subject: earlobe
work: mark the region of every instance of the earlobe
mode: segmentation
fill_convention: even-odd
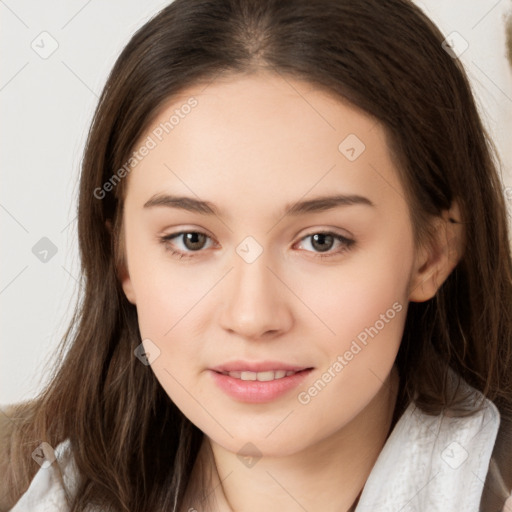
[[[434,239],[427,247],[423,247],[418,251],[412,276],[410,282],[409,300],[415,302],[424,302],[434,297],[438,290],[459,262],[464,251],[464,233],[458,205],[455,201],[450,209],[443,212],[443,216],[436,220]]]

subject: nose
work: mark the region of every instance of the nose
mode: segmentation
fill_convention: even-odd
[[[244,338],[248,339],[273,338],[290,329],[293,321],[290,305],[293,295],[283,282],[287,282],[272,266],[264,251],[253,263],[248,263],[235,254],[233,270],[228,278],[224,295],[225,301],[221,308],[220,323],[223,328],[231,333],[235,333]]]

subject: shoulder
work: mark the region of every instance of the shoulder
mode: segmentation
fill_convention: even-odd
[[[62,512],[68,512],[70,508],[70,501],[76,491],[78,480],[71,447],[69,440],[64,440],[54,450],[50,445],[43,443],[34,451],[33,457],[40,466],[29,487],[12,508],[10,512],[44,512],[50,510],[58,510]]]
[[[453,422],[452,426],[456,429],[459,443],[464,449],[462,470],[472,459],[477,463],[468,475],[474,487],[480,489],[480,501],[479,512],[512,512],[512,406],[510,402],[494,401],[484,396],[482,392],[473,387],[463,379],[459,382],[469,393],[472,397],[471,402],[475,405],[480,404],[481,408],[477,407],[473,414],[461,416],[457,415],[442,419],[448,425]],[[449,433],[449,439],[455,438],[454,430],[450,428]],[[464,486],[466,493],[471,486],[467,481]]]
[[[510,430],[501,419],[501,409],[473,388],[466,409],[449,409],[434,415],[413,400],[401,416],[387,440],[364,487],[357,510],[361,512],[369,512],[375,510],[397,510],[401,508],[420,510],[469,510],[477,512],[505,512],[505,502],[511,493],[510,482],[507,478],[505,468],[510,472],[512,459],[510,451],[502,452],[502,439],[510,440]],[[482,499],[485,478],[495,485],[490,491],[493,501]],[[490,456],[499,454],[500,462],[494,466]],[[503,482],[500,493],[496,492],[498,480],[502,476]]]
[[[0,512],[6,512],[11,510],[17,512],[34,512],[46,510],[55,510],[64,511],[68,510],[67,495],[74,490],[76,471],[69,441],[62,442],[54,449],[47,443],[42,442],[27,456],[31,456],[31,474],[25,484],[17,494],[13,493],[11,483],[18,480],[12,475],[15,464],[15,443],[13,435],[18,427],[25,421],[30,419],[32,411],[32,402],[25,402],[0,406],[0,473],[2,477],[0,481]]]

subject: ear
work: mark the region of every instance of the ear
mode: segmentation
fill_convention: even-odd
[[[129,302],[135,305],[136,303],[135,299],[135,295],[133,287],[129,273],[125,263],[122,263],[117,270],[117,276],[122,286],[124,292]],[[110,219],[107,219],[105,223],[107,228],[112,236],[112,224]],[[122,248],[124,251],[124,243]]]
[[[434,239],[425,247],[421,247],[417,252],[413,269],[409,284],[409,300],[415,302],[423,302],[432,298],[459,262],[464,252],[464,232],[458,204],[455,200],[450,209],[444,211],[441,217],[436,219],[434,227]]]

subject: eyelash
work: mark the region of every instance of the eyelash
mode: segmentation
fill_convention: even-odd
[[[320,253],[315,253],[315,257],[323,259],[337,256],[350,250],[355,243],[355,240],[350,239],[333,232],[325,231],[319,231],[317,232],[313,232],[300,239],[300,242],[316,234],[331,235],[336,240],[343,244],[341,249],[326,254]],[[178,259],[195,257],[193,253],[203,252],[202,250],[192,251],[189,253],[185,253],[175,250],[170,247],[170,241],[183,235],[191,233],[203,235],[210,239],[211,239],[207,234],[200,231],[182,231],[177,233],[160,237],[159,238],[160,242],[164,245],[166,251],[169,251],[173,257],[177,257]]]

